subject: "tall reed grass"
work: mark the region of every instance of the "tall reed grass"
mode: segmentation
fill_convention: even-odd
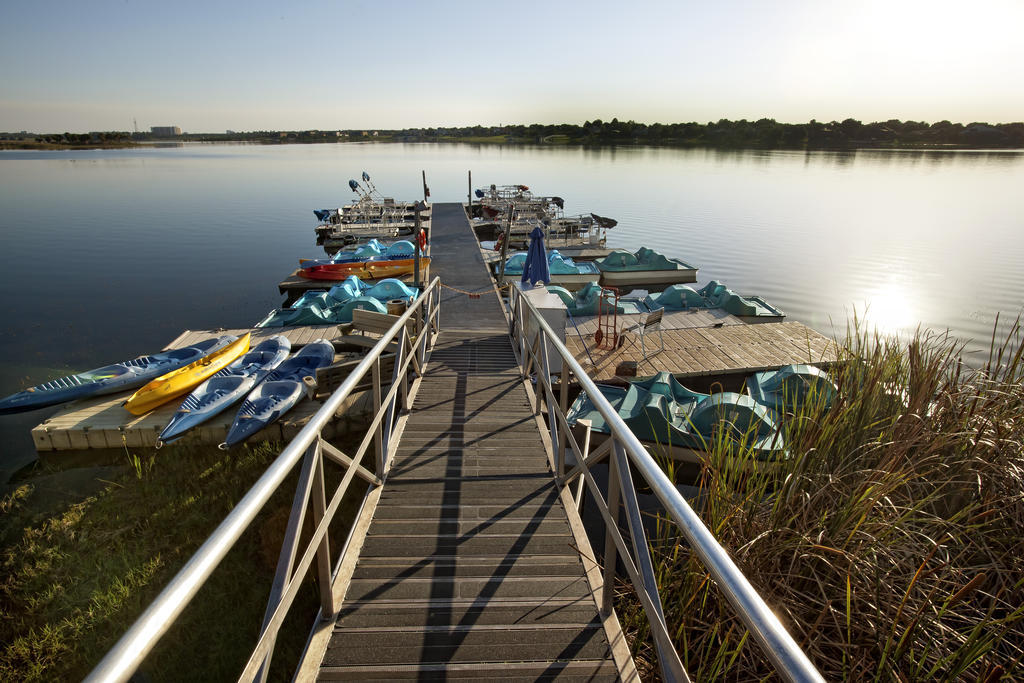
[[[699,513],[827,680],[923,681],[942,680],[994,681],[1012,675],[1024,654],[1024,365],[1019,319],[1002,342],[993,337],[989,359],[973,370],[961,361],[962,346],[948,337],[919,331],[909,342],[866,332],[853,320],[831,372],[840,392],[829,408],[814,394],[792,414],[781,416],[788,454],[775,468],[752,467],[752,454],[740,439],[716,439],[702,469]],[[653,548],[667,621],[694,680],[761,680],[775,677],[763,654],[673,526],[660,518]],[[653,660],[645,621],[626,599],[619,614],[636,636],[638,660]]]

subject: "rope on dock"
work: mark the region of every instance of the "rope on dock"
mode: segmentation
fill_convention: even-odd
[[[467,295],[470,299],[478,299],[481,297],[481,293],[477,292],[472,292],[447,285],[441,283],[441,287],[460,293]]]

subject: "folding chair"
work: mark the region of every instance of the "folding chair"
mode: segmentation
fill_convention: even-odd
[[[646,350],[646,336],[650,333],[657,331],[658,334],[660,347],[656,350],[651,352],[651,356],[664,351],[664,343],[662,331],[662,320],[664,309],[660,308],[647,314],[642,321],[630,327],[625,328],[622,332],[631,331],[640,337],[642,358],[640,362],[648,360],[648,353]]]

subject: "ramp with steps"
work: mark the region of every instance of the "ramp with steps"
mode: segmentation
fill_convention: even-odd
[[[619,676],[576,543],[550,471],[544,446],[506,334],[486,331],[441,332],[402,437],[321,666],[320,680],[466,678],[618,680]]]
[[[546,449],[514,356],[501,306],[461,206],[436,204],[431,237],[435,273],[449,286],[442,298],[442,328],[418,389],[317,675],[322,681],[391,679],[617,680],[621,678],[576,539],[549,465]],[[622,660],[621,634],[615,633],[618,661]]]

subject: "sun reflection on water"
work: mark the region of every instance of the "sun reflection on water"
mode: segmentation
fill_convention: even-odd
[[[898,334],[910,332],[920,324],[921,316],[911,286],[903,278],[892,276],[871,291],[864,301],[863,314],[857,313],[866,323],[868,328],[884,334]]]

